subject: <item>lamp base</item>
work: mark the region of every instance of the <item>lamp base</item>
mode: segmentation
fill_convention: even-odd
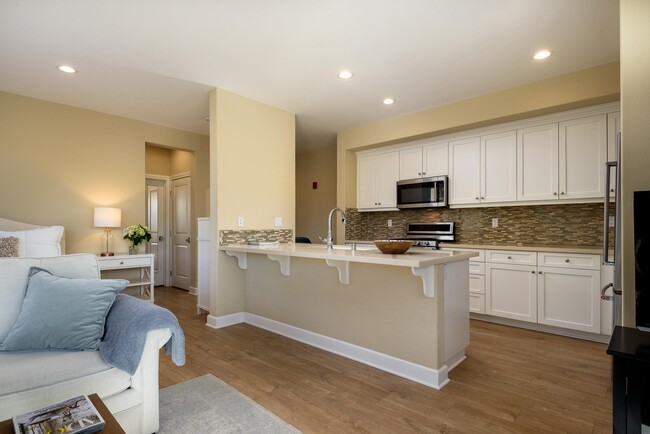
[[[112,252],[103,252],[99,255],[103,257],[108,256],[114,256],[114,253]]]

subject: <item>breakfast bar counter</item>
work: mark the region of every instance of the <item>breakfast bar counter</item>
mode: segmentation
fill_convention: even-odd
[[[333,246],[332,250],[321,244],[277,244],[273,245],[223,245],[218,247],[220,266],[228,275],[218,276],[217,309],[208,318],[208,326],[219,328],[243,322],[269,330],[440,390],[450,381],[448,373],[465,359],[465,350],[469,344],[469,258],[476,256],[476,252],[436,251],[412,249],[403,254],[384,254],[371,246],[359,246],[354,251],[348,246]]]

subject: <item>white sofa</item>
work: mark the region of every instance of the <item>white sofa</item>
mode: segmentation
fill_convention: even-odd
[[[21,353],[0,353],[0,420],[11,418],[15,414],[23,413],[76,395],[97,393],[126,432],[142,434],[157,432],[159,425],[158,373],[159,359],[159,350],[171,337],[170,328],[149,331],[140,363],[134,376],[105,364],[98,351],[82,351],[78,352],[52,351]],[[0,330],[15,322],[20,312],[27,282],[28,269],[33,266],[43,267],[58,276],[73,278],[99,278],[100,274],[96,257],[90,253],[46,258],[4,258],[0,260]]]

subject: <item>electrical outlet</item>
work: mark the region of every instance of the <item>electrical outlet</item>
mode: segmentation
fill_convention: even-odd
[[[237,222],[238,227],[244,227],[244,217],[240,217],[242,216],[238,217]]]
[[[392,227],[392,219],[388,219],[387,221],[387,225],[388,227]]]
[[[275,226],[277,227],[281,227],[283,225],[283,221],[282,217],[275,217]]]
[[[493,218],[492,221],[492,226],[493,228],[497,228],[498,226],[498,218]]]
[[[610,216],[609,219],[608,226],[611,228],[615,227],[615,218],[614,216]]]

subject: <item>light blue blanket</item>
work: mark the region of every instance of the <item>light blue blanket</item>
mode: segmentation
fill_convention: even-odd
[[[107,316],[106,321],[104,338],[99,345],[99,351],[103,359],[110,365],[133,375],[139,365],[144,348],[147,331],[163,328],[170,328],[172,333],[171,339],[165,344],[166,354],[171,354],[172,361],[179,366],[185,365],[185,340],[183,332],[174,314],[166,309],[125,294],[118,294],[116,299]]]

